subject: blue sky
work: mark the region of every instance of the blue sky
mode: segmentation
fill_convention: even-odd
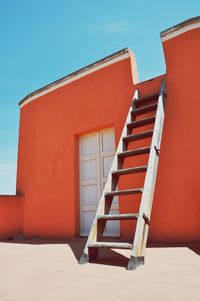
[[[12,0],[6,1],[0,0],[0,35],[1,39],[0,52],[0,183],[0,194],[15,194],[19,114],[18,102],[27,94],[34,90],[84,66],[125,47],[131,48],[136,55],[140,81],[165,73],[165,67],[160,36],[160,32],[186,19],[200,15],[200,0],[170,0],[166,1],[154,0],[125,0],[121,1],[115,0],[88,1],[74,0],[59,0],[55,1],[49,0]]]

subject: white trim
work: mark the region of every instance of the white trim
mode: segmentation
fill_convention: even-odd
[[[161,35],[161,38],[163,42],[164,42],[168,40],[176,37],[188,31],[198,28],[200,28],[200,22],[197,23],[189,24],[185,26],[174,31],[172,27],[171,32],[169,29],[169,33],[165,33],[167,34],[162,37]]]
[[[80,73],[72,77],[67,78],[61,82],[56,84],[55,85],[48,88],[43,91],[40,92],[35,95],[31,96],[20,105],[18,106],[21,108],[25,106],[27,104],[35,99],[40,97],[57,89],[63,86],[81,78],[94,72],[101,69],[106,67],[112,64],[116,63],[125,59],[130,58],[130,53],[128,50],[128,52],[118,56],[118,57],[111,58],[111,59],[96,66],[92,67],[88,70],[83,71]]]

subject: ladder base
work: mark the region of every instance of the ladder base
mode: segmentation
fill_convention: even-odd
[[[144,256],[136,257],[131,256],[128,263],[127,268],[128,271],[135,270],[141,266],[142,265],[144,265]],[[89,255],[83,252],[79,260],[79,264],[85,264],[89,262]]]
[[[142,265],[144,265],[144,256],[135,257],[131,256],[128,263],[127,268],[128,271],[135,270]]]
[[[80,258],[78,263],[81,264],[85,264],[89,262],[89,258],[88,254],[87,254],[83,252]]]
[[[95,262],[97,260],[99,251],[99,248],[95,247],[91,247],[93,248],[88,248],[88,254],[83,252],[80,258],[79,263],[80,264],[84,264],[90,262]]]

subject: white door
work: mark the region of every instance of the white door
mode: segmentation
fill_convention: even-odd
[[[102,130],[100,131],[91,133],[80,137],[80,206],[80,221],[81,227],[80,231],[81,235],[88,235],[96,212],[97,206],[99,201],[112,163],[113,157],[115,153],[115,148],[114,129],[112,128]],[[107,224],[104,235],[109,236],[119,236],[119,221],[108,221]],[[114,198],[110,213],[118,213],[118,199]]]

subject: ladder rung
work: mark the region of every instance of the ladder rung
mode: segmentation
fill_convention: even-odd
[[[98,220],[134,220],[138,219],[139,215],[140,214],[111,214],[107,215],[100,215],[98,216]]]
[[[112,172],[113,175],[121,175],[130,174],[142,172],[146,172],[147,170],[147,166],[140,166],[138,167],[130,168],[117,170]]]
[[[124,249],[132,249],[132,244],[128,243],[116,242],[94,242],[96,243],[92,243],[88,245],[89,249],[90,247],[99,248],[107,248]]]
[[[146,125],[151,124],[155,122],[155,116],[151,116],[153,117],[150,117],[143,119],[135,121],[132,122],[127,124],[127,126],[130,130],[131,129],[139,127]]]
[[[149,147],[143,147],[145,148],[140,148],[133,150],[124,151],[124,152],[118,154],[119,157],[127,157],[131,156],[140,155],[144,154],[149,153],[151,148]]]
[[[129,189],[123,190],[113,191],[105,193],[105,197],[114,196],[126,195],[133,194],[138,194],[143,192],[143,188],[139,188],[135,189]]]
[[[139,98],[139,99],[134,101],[134,102],[137,106],[139,105],[143,105],[141,104],[147,103],[156,99],[158,99],[159,95],[159,93],[155,93],[157,94],[153,94],[145,97]]]
[[[153,130],[148,131],[142,132],[137,134],[129,135],[123,138],[123,140],[129,142],[138,140],[150,137],[152,137],[153,133]]]
[[[131,112],[132,116],[136,116],[142,114],[154,111],[158,108],[157,107],[158,103],[154,103],[150,105],[149,105],[139,108],[135,109],[132,111]]]

